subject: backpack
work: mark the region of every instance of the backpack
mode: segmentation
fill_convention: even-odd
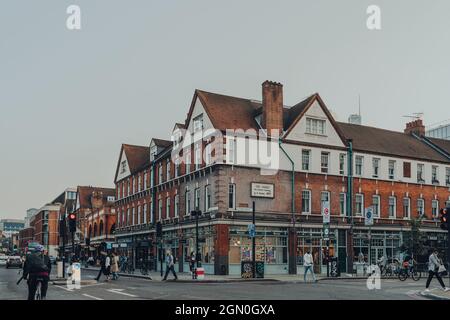
[[[26,259],[27,259],[28,271],[30,273],[34,273],[47,272],[49,271],[47,266],[45,265],[44,260],[43,258],[38,256],[34,254],[30,254]]]

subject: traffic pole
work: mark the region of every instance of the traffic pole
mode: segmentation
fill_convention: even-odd
[[[252,270],[252,274],[253,278],[256,278],[256,246],[255,233],[252,238],[252,266],[253,266]],[[254,229],[255,227],[255,232],[256,234],[255,217],[255,201],[253,201],[252,219],[253,227]]]

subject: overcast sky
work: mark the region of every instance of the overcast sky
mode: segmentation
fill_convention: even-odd
[[[293,105],[309,94],[317,91],[340,121],[346,121],[349,114],[358,111],[358,93],[361,97],[363,124],[401,131],[408,119],[401,116],[422,111],[427,125],[450,118],[448,103],[450,99],[450,1],[413,1],[349,0],[345,1],[179,0],[140,1],[86,0],[42,0],[38,1],[0,0],[0,218],[23,218],[28,207],[39,207],[52,200],[67,187],[81,185],[112,187],[121,143],[148,145],[152,136],[168,139],[174,123],[184,121],[195,88],[247,98],[261,99],[261,83],[267,79],[284,83],[284,104]],[[71,3],[81,7],[81,31],[71,31],[66,28],[66,9]],[[371,3],[381,7],[381,30],[371,31],[366,28],[366,9]]]

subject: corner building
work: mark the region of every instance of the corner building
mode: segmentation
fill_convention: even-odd
[[[329,253],[338,259],[341,272],[352,272],[364,260],[374,262],[381,256],[401,259],[400,246],[406,242],[413,218],[423,217],[422,231],[427,235],[427,245],[440,248],[444,246],[446,234],[439,229],[438,209],[450,204],[450,146],[446,140],[425,138],[425,128],[420,120],[408,123],[404,133],[335,121],[319,94],[315,93],[292,107],[283,105],[283,85],[267,81],[262,84],[262,101],[233,97],[196,90],[185,123],[173,126],[171,141],[152,139],[148,147],[122,145],[115,177],[117,224],[116,236],[119,248],[123,248],[136,262],[139,257],[150,260],[154,269],[159,269],[160,245],[155,234],[155,223],[161,220],[163,227],[162,248],[171,249],[177,260],[178,271],[188,271],[189,255],[196,250],[196,222],[190,211],[198,208],[203,212],[199,220],[199,244],[202,265],[209,274],[240,274],[241,262],[252,259],[251,242],[247,229],[252,217],[252,202],[256,209],[256,260],[264,262],[264,273],[269,274],[299,273],[303,271],[303,255],[308,249],[313,254],[316,272],[326,273],[325,248],[322,213],[325,205],[329,204],[331,215]],[[370,229],[364,225],[364,212],[369,206],[374,210],[374,224]],[[265,156],[270,148],[271,164],[248,160]],[[268,140],[267,150],[257,144]],[[255,141],[257,149],[249,147]]]

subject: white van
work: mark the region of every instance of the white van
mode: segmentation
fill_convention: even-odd
[[[1,255],[0,258],[0,266],[6,266],[6,261],[7,263],[8,256],[4,255]]]

